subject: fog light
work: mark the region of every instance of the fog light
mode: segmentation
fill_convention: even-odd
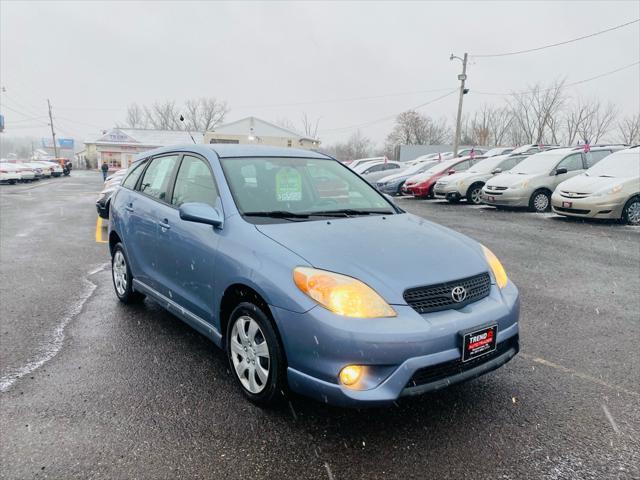
[[[347,386],[352,386],[357,383],[362,375],[363,370],[362,366],[356,365],[349,365],[342,369],[339,376],[341,383]]]

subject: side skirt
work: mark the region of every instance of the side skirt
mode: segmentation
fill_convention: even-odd
[[[222,341],[222,336],[218,330],[212,325],[203,319],[181,306],[171,299],[163,295],[159,292],[140,281],[134,278],[133,283],[133,289],[151,297],[168,311],[176,316],[193,328],[214,342],[218,347],[223,348]]]

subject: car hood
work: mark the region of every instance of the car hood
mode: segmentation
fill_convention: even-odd
[[[558,190],[567,191],[578,193],[594,193],[600,190],[617,185],[626,180],[622,178],[600,177],[594,177],[581,174],[565,181],[559,184],[557,188]]]
[[[406,304],[402,295],[405,289],[413,287],[452,281],[485,272],[489,269],[479,244],[463,235],[413,215],[405,213],[385,216],[378,215],[372,216],[316,221],[255,225],[260,232],[300,256],[314,267],[347,275],[358,279],[369,285],[391,304]]]
[[[497,186],[510,187],[514,185],[518,184],[526,180],[530,180],[539,176],[538,174],[519,174],[503,173],[497,175],[486,183],[492,186]]]

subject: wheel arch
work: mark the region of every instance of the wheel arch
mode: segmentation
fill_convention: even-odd
[[[111,255],[113,255],[113,253],[114,249],[117,244],[122,242],[121,238],[119,236],[116,232],[112,230],[109,234],[109,240],[108,238],[109,246],[109,250]]]

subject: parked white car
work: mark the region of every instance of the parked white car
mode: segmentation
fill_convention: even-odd
[[[559,184],[552,195],[552,208],[554,212],[561,215],[588,218],[598,218],[621,219],[630,225],[640,225],[640,145],[627,149],[621,150],[609,155],[582,174],[578,175]]]
[[[21,180],[21,176],[15,164],[2,162],[4,163],[0,163],[0,182],[5,183],[14,184]]]
[[[25,165],[21,163],[17,164],[16,165],[16,166],[20,175],[22,183],[23,182],[29,182],[35,180],[36,175],[34,169]]]

